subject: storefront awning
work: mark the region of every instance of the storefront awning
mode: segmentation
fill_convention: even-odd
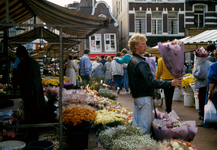
[[[29,43],[36,39],[40,38],[45,40],[49,43],[54,43],[58,44],[59,42],[59,35],[56,34],[42,27],[37,27],[39,28],[33,29],[31,30],[15,36],[9,38],[9,44],[10,48],[13,48],[18,46],[22,44]],[[63,44],[64,48],[68,48],[74,46],[72,45],[78,44],[81,42],[79,41],[67,38],[63,38]],[[67,44],[64,44],[65,43]]]
[[[60,24],[63,29],[62,31],[70,35],[81,36],[88,36],[100,29],[103,28],[109,24],[109,19],[107,18],[98,17],[82,13],[62,7],[52,3],[45,0],[13,0],[9,1],[9,23],[7,23],[6,19],[6,5],[5,0],[1,0],[0,3],[0,24],[4,24],[0,26],[0,31],[10,28],[9,24],[18,24],[22,23],[26,21],[34,16],[37,16],[41,21],[45,22],[47,26],[49,25],[53,25],[53,28],[59,30]]]
[[[217,30],[208,30],[206,31],[205,31],[191,38],[188,38],[190,39],[184,41],[185,44],[198,43],[214,42],[217,42]]]

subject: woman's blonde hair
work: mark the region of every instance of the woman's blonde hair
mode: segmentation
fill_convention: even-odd
[[[112,59],[109,55],[107,58],[108,63],[109,62],[113,61],[112,60]]]
[[[96,61],[99,63],[100,62],[100,58],[98,57],[96,57]]]
[[[129,39],[128,44],[129,49],[131,53],[135,53],[136,52],[135,45],[138,44],[139,44],[139,40],[146,41],[147,41],[147,38],[142,34],[136,33],[138,34],[135,34]]]

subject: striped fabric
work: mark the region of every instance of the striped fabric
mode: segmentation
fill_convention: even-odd
[[[217,42],[217,30],[209,30],[205,31],[189,39],[184,41],[185,44],[195,43],[199,43],[212,42]]]

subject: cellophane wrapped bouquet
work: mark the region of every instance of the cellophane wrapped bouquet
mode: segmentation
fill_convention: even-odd
[[[159,51],[163,59],[165,65],[171,74],[174,78],[178,78],[182,77],[182,75],[184,64],[184,43],[180,41],[174,41],[169,44],[164,45],[160,42],[158,43]]]
[[[153,126],[155,135],[157,140],[171,139],[172,138],[178,139],[182,139],[186,141],[192,141],[197,132],[198,128],[196,126],[196,121],[184,121],[178,117],[178,116],[173,109],[169,114],[165,113],[163,117],[162,116],[163,115],[158,115],[156,116],[161,116],[160,118],[153,121]]]
[[[203,48],[204,47],[200,47],[196,50],[195,51],[194,63],[195,61],[194,66],[194,68],[198,68],[196,67],[198,66],[206,60],[210,53]]]
[[[187,74],[185,74],[182,79],[182,83],[183,91],[188,92],[189,92],[193,91],[191,87],[190,88],[190,84],[194,83],[195,82],[195,78],[193,78],[193,75],[189,73]]]
[[[86,91],[70,90],[64,90],[62,97],[63,106],[66,106],[72,104],[87,104],[90,97]]]

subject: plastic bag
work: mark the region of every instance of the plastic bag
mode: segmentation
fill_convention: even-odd
[[[209,100],[207,104],[205,106],[205,111],[204,122],[207,123],[217,123],[217,114],[216,109],[212,101]]]

